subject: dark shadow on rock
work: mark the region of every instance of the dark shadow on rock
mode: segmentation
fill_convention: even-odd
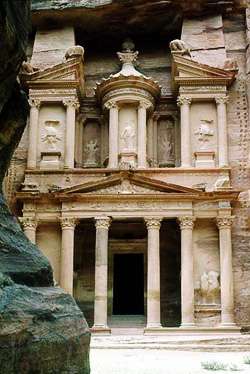
[[[0,64],[0,369],[1,374],[80,374],[89,373],[89,349],[90,335],[87,324],[82,313],[72,298],[59,287],[53,287],[53,274],[51,266],[47,258],[27,239],[16,220],[9,210],[2,192],[2,183],[12,155],[20,140],[25,127],[29,110],[27,99],[15,80],[22,62],[25,58],[26,43],[29,31],[29,1],[0,0],[0,47],[1,51]]]

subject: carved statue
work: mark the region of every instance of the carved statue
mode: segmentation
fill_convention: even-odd
[[[184,41],[178,39],[174,39],[176,40],[171,41],[169,45],[171,52],[178,52],[183,56],[187,56],[191,57],[191,55],[190,50],[188,46]]]
[[[96,141],[92,140],[91,140],[86,144],[85,151],[87,155],[87,159],[84,165],[85,166],[97,166],[96,157],[98,148],[97,143],[97,139]]]
[[[209,271],[208,273],[204,271],[200,279],[200,292],[202,296],[204,304],[208,303],[208,300],[212,301],[212,304],[215,304],[215,296],[218,294],[219,290],[219,280],[218,282],[219,273],[214,271]]]
[[[47,125],[46,131],[42,136],[42,141],[47,143],[48,150],[55,150],[57,141],[61,141],[62,139],[62,135],[58,132],[57,131],[55,127],[51,125],[49,125],[48,127]],[[59,121],[46,121],[45,124],[54,122],[58,125]]]
[[[123,138],[124,144],[124,148],[125,150],[129,150],[134,149],[134,145],[135,135],[134,129],[128,124],[124,129],[121,135],[122,140]]]
[[[78,57],[80,56],[84,56],[84,48],[81,46],[78,45],[70,47],[66,50],[65,54],[65,58],[66,60],[72,58]]]
[[[171,132],[169,132],[169,133],[165,135],[163,140],[164,150],[164,158],[168,158],[172,156],[173,146],[173,137]]]
[[[219,188],[231,188],[230,181],[229,177],[221,178],[221,177],[217,179],[214,185],[214,189],[217,190]]]
[[[210,124],[214,121],[212,120],[201,119],[201,124],[197,131],[194,132],[195,135],[198,135],[198,140],[201,141],[201,149],[204,149],[206,142],[209,141],[209,137],[214,135],[213,130],[209,128],[208,124]]]

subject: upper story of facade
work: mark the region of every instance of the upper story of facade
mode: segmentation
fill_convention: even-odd
[[[248,113],[245,82],[247,74],[245,16],[244,10],[235,14],[222,10],[200,16],[184,17],[177,26],[173,24],[167,32],[163,23],[157,27],[152,17],[151,31],[144,26],[132,29],[128,23],[119,27],[115,24],[116,34],[111,37],[111,31],[105,26],[102,34],[99,29],[94,35],[93,25],[85,26],[76,23],[76,16],[72,10],[72,19],[68,18],[65,27],[55,23],[55,14],[51,26],[42,25],[42,19],[35,13],[37,28],[30,46],[28,62],[23,68],[20,79],[29,96],[30,108],[29,125],[17,152],[26,160],[22,165],[24,176],[23,191],[38,191],[44,193],[82,183],[100,179],[112,173],[129,170],[168,182],[209,191],[234,188],[241,189],[246,181],[249,162]]]

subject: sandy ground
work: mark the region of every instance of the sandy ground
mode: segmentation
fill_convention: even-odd
[[[234,373],[250,374],[250,366],[243,363],[244,356],[250,356],[250,352],[192,352],[174,351],[151,349],[91,349],[90,357],[91,363],[91,374],[194,374],[215,373],[219,374]],[[201,362],[214,361],[229,365],[232,364],[236,365],[238,370],[229,369],[225,371],[208,371],[202,368]]]

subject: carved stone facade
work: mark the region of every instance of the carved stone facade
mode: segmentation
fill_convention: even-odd
[[[249,113],[243,81],[246,77],[244,56],[230,40],[233,31],[227,32],[230,19],[226,11],[224,15],[204,16],[208,30],[220,29],[220,38],[218,62],[214,56],[211,38],[217,43],[217,35],[203,33],[205,50],[200,51],[193,25],[203,29],[201,18],[184,19],[180,32],[182,39],[169,40],[170,46],[160,37],[155,45],[150,38],[146,49],[142,36],[137,38],[136,49],[132,40],[125,40],[119,53],[116,49],[116,42],[104,37],[95,48],[95,38],[89,34],[86,39],[77,32],[76,47],[63,42],[59,50],[66,53],[61,60],[43,61],[43,48],[38,42],[42,36],[38,30],[35,37],[33,54],[30,59],[35,69],[21,74],[20,79],[29,96],[30,116],[27,130],[12,162],[6,185],[7,197],[19,217],[26,235],[48,256],[54,268],[56,281],[68,292],[74,295],[94,332],[110,333],[113,314],[137,314],[146,316],[145,333],[164,333],[170,327],[195,331],[222,331],[239,332],[240,327],[250,328],[249,317],[245,310],[249,309],[250,292],[242,295],[242,288],[250,279],[250,267],[244,257],[248,250],[249,226]],[[239,69],[238,75],[235,63],[225,62],[227,53],[238,61]],[[25,164],[18,175],[19,155],[23,156]],[[245,35],[237,34],[239,46],[244,44]],[[43,44],[49,44],[49,29]],[[73,35],[68,35],[68,40],[73,40]]]

